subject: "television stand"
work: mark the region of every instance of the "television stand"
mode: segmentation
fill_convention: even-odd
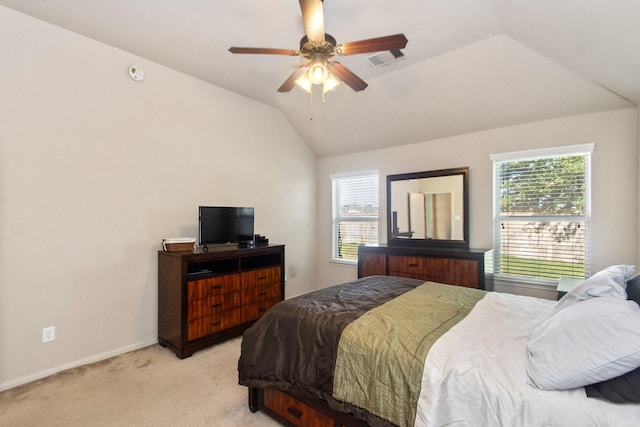
[[[173,350],[180,359],[188,357],[195,351],[241,334],[270,308],[284,298],[284,245],[275,245],[243,249],[229,245],[208,247],[208,251],[186,252],[158,252],[158,340],[160,344]]]

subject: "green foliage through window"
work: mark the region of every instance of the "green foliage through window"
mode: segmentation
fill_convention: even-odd
[[[498,255],[494,259],[496,273],[546,279],[556,279],[562,276],[583,277],[588,273],[588,230],[587,203],[590,154],[574,154],[495,162],[496,184],[496,215],[494,244]]]

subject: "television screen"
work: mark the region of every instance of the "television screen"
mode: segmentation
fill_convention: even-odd
[[[199,206],[199,245],[234,243],[254,240],[254,208],[250,207],[225,207]]]

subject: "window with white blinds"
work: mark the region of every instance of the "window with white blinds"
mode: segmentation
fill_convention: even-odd
[[[379,189],[379,176],[377,172],[367,172],[362,174],[332,177],[333,211],[333,259],[342,261],[357,262],[357,247],[362,244],[378,243]]]
[[[516,280],[553,283],[561,276],[586,277],[590,274],[590,162],[593,145],[587,144],[556,149],[496,155],[491,157],[494,163],[494,272],[498,278],[512,276]]]

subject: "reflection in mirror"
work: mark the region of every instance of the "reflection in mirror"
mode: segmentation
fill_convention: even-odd
[[[431,171],[387,176],[389,235],[389,243],[407,244],[468,246],[468,197],[467,193],[468,181],[468,168],[459,168],[436,171]]]

